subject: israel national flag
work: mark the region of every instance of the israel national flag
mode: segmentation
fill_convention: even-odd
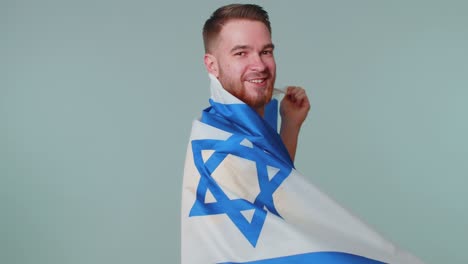
[[[422,262],[413,256],[399,249],[393,244],[386,240],[307,181],[295,168],[277,132],[274,118],[262,119],[248,106],[224,90],[216,78],[210,75],[212,95],[210,101],[211,106],[204,110],[200,119],[194,121],[185,164],[182,195],[182,225],[181,236],[182,264],[241,263],[356,263],[363,264],[392,263],[401,264]]]

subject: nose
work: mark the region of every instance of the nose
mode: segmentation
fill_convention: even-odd
[[[256,55],[252,55],[250,63],[250,66],[251,70],[261,72],[265,71],[266,67],[266,65],[262,58],[259,54],[254,54]]]

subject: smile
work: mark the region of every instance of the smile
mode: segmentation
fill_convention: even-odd
[[[266,80],[264,79],[251,79],[253,80],[248,80],[248,82],[253,83],[259,84],[264,82]]]

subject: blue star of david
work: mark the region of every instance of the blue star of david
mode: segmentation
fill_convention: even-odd
[[[189,214],[190,217],[222,214],[226,214],[253,247],[255,247],[259,237],[268,212],[269,212],[281,217],[275,207],[273,200],[273,194],[290,173],[291,168],[271,156],[254,144],[252,148],[239,144],[246,138],[237,135],[233,135],[226,140],[219,140],[209,139],[192,141],[192,148],[195,165],[201,176],[197,190],[197,198]],[[260,191],[253,203],[245,199],[230,199],[217,183],[211,175],[228,155],[234,155],[255,162]],[[242,215],[241,211],[254,209],[253,217],[250,222]],[[202,154],[202,150],[214,150],[214,153],[205,161],[203,161]],[[267,170],[267,166],[271,166],[279,169],[273,177],[269,178]],[[214,202],[205,202],[205,198],[209,189],[216,201]]]

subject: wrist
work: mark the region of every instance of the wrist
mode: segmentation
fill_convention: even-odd
[[[302,126],[302,122],[295,121],[289,120],[282,120],[281,123],[281,129],[286,129],[291,130],[289,129],[298,130],[296,131],[300,130],[301,126]]]

